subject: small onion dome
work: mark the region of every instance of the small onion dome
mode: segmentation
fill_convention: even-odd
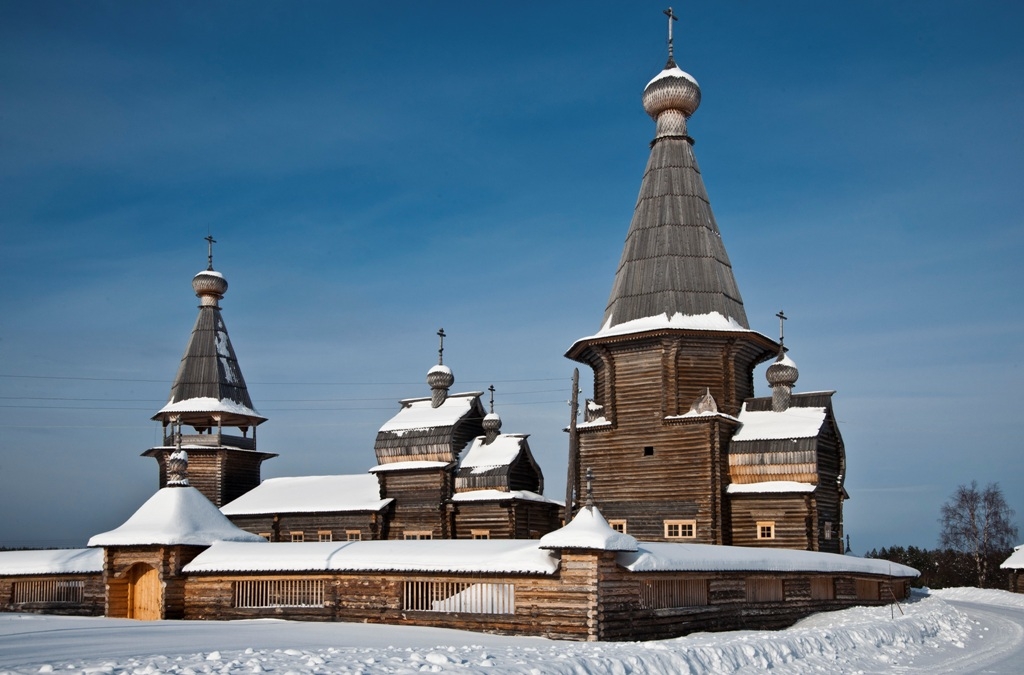
[[[449,389],[454,383],[454,377],[451,369],[443,365],[435,365],[427,372],[427,384],[433,389]]]
[[[219,299],[225,294],[228,287],[228,283],[222,274],[213,270],[204,270],[195,275],[192,282],[192,286],[197,296],[200,297],[212,295]]]
[[[795,362],[784,353],[780,353],[779,358],[766,370],[766,378],[769,384],[773,387],[777,385],[787,385],[791,387],[797,382],[799,373]]]
[[[491,412],[485,415],[482,422],[482,426],[486,432],[492,432],[496,433],[500,430],[502,422],[500,416],[496,413]]]
[[[699,106],[701,99],[701,92],[698,84],[694,78],[671,62],[663,70],[648,83],[644,91],[642,99],[645,110],[655,121],[661,113],[672,109],[681,111],[686,118],[690,117]]]

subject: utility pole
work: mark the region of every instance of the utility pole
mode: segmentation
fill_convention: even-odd
[[[577,421],[578,413],[579,378],[579,369],[574,367],[572,382],[572,392],[570,401],[569,444],[568,471],[566,489],[566,498],[564,510],[564,524],[571,522],[573,515],[573,506],[575,490],[577,479],[578,441]]]

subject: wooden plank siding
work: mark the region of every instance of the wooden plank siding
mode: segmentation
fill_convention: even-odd
[[[390,505],[381,512],[364,511],[360,512],[318,512],[227,516],[230,521],[243,530],[256,534],[269,534],[272,542],[292,542],[291,532],[302,532],[304,541],[318,542],[320,533],[329,533],[332,541],[346,541],[350,531],[358,531],[361,540],[370,540],[386,538],[386,521]]]
[[[453,477],[450,471],[443,468],[432,468],[398,471],[382,471],[377,474],[381,487],[381,498],[395,498],[394,510],[387,528],[387,539],[403,539],[406,532],[430,532],[433,538],[451,538],[450,525],[446,512],[446,503],[453,493]]]
[[[472,539],[474,531],[487,530],[491,539],[536,539],[560,527],[561,508],[558,504],[511,499],[506,501],[476,502],[453,502],[448,505],[449,517],[454,538],[463,539]]]
[[[187,451],[189,456],[188,468],[189,484],[197,489],[219,508],[258,486],[261,480],[261,465],[264,460],[276,456],[275,454],[249,451],[223,447],[203,448],[188,447]],[[167,457],[176,449],[172,447],[157,447],[146,451],[143,455],[154,457],[159,465],[159,488],[167,487]]]
[[[752,494],[730,495],[730,504],[732,527],[732,544],[738,546],[784,548],[800,550],[814,550],[814,497],[805,493],[792,494]],[[774,522],[774,539],[758,539],[758,522]]]
[[[162,586],[159,601],[162,619],[181,619],[185,613],[185,580],[181,570],[207,547],[201,546],[127,546],[105,548],[103,577],[106,588],[106,617],[131,618],[130,589],[132,569],[143,566],[155,568]]]

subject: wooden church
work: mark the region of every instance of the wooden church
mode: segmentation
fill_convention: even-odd
[[[588,467],[594,472],[594,499],[614,527],[646,541],[660,540],[776,547],[841,552],[845,453],[831,405],[832,392],[792,394],[799,372],[782,344],[750,329],[736,280],[697,165],[687,123],[700,104],[701,92],[696,80],[677,66],[672,55],[670,32],[668,65],[646,85],[642,99],[645,111],[657,122],[651,151],[600,331],[575,342],[565,356],[592,368],[594,398],[588,401],[570,462],[578,495],[581,475]],[[773,392],[771,398],[754,398],[754,367],[775,358],[766,375]]]

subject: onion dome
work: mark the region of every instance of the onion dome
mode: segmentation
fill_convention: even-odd
[[[655,140],[668,137],[679,137],[688,139],[686,121],[700,105],[701,95],[699,86],[694,78],[682,70],[670,60],[665,69],[649,82],[644,91],[642,99],[645,110],[657,123]]]
[[[212,269],[204,270],[195,275],[192,281],[192,286],[195,293],[201,300],[204,306],[209,305],[217,306],[219,300],[222,299],[228,288],[228,283],[223,275]]]
[[[441,364],[432,367],[427,374],[427,382],[432,390],[432,407],[436,408],[443,404],[447,397],[449,388],[454,384],[454,377],[450,368]]]
[[[798,378],[799,373],[795,362],[787,356],[784,350],[780,350],[778,358],[766,371],[766,377],[772,389],[772,411],[777,412],[783,412],[789,408],[791,399],[792,389]]]
[[[485,434],[486,443],[491,443],[496,439],[500,432],[502,422],[500,417],[497,413],[491,412],[483,417],[482,424]]]
[[[797,382],[799,374],[798,369],[794,361],[784,352],[781,351],[777,359],[766,371],[766,378],[769,384],[773,387],[777,385],[787,385],[791,387]]]

